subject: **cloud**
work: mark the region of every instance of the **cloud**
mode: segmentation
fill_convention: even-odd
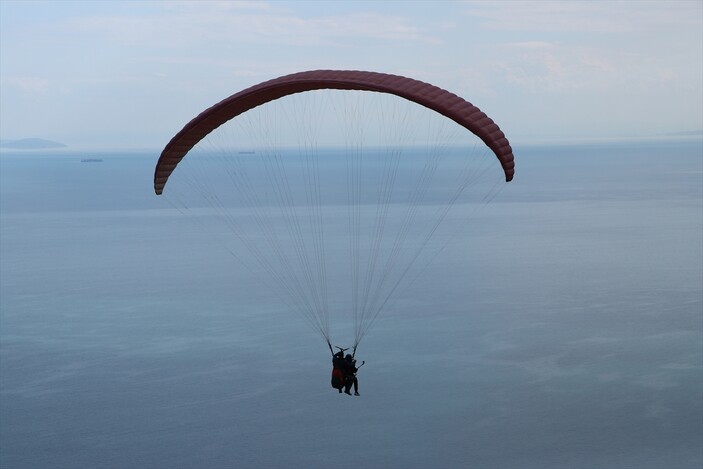
[[[2,86],[8,86],[24,94],[33,95],[45,95],[49,90],[49,81],[46,79],[38,77],[27,77],[7,76],[9,77],[2,76]]]
[[[590,34],[640,32],[649,32],[679,24],[693,24],[700,22],[701,10],[700,2],[681,1],[659,2],[646,2],[615,1],[603,2],[581,1],[558,2],[557,1],[477,1],[467,2],[465,11],[467,15],[483,20],[483,26],[488,29],[508,31],[530,31],[544,33],[556,32],[565,33],[585,32]]]
[[[496,48],[499,52],[493,62],[494,68],[507,83],[534,93],[570,93],[575,92],[594,93],[621,93],[630,94],[636,91],[648,93],[658,89],[691,87],[691,77],[685,73],[687,69],[685,64],[674,57],[663,58],[644,49],[617,50],[591,45],[571,44],[541,41],[528,41],[530,42],[509,43]]]
[[[308,46],[318,46],[365,40],[404,41],[435,43],[439,41],[429,30],[401,16],[371,11],[309,17],[267,4],[255,2],[236,3],[224,2],[205,3],[199,2],[174,2],[158,15],[94,15],[75,18],[66,25],[67,32],[77,32],[87,35],[102,35],[117,43],[136,46],[147,44],[173,50],[184,48],[202,47],[205,51],[244,43],[253,44],[270,44]]]
[[[702,4],[698,2],[558,2],[546,1],[504,2],[478,2],[466,3],[465,13],[479,23],[480,28],[493,33],[496,40],[503,42],[490,44],[494,53],[493,68],[509,84],[534,93],[554,92],[560,94],[577,91],[591,92],[630,93],[636,90],[646,93],[666,87],[680,89],[684,87],[695,91],[700,89],[700,69],[692,65],[691,58],[697,56],[700,65]]]
[[[526,41],[520,42],[509,43],[504,46],[511,47],[516,49],[535,50],[549,50],[554,48],[554,44],[544,41]]]
[[[615,70],[608,58],[593,53],[544,42],[508,43],[502,49],[502,54],[494,62],[494,67],[507,83],[535,93],[553,92],[560,93],[566,93],[581,89],[591,89],[596,87],[601,83],[609,79],[609,75]]]

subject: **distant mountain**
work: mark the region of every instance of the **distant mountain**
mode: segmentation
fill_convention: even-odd
[[[29,150],[36,149],[53,149],[66,147],[66,145],[62,143],[39,138],[27,138],[23,139],[10,141],[3,140],[0,144],[0,148],[17,149],[25,149]]]

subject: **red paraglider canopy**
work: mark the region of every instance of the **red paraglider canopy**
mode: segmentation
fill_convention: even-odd
[[[154,189],[157,194],[161,194],[168,178],[181,160],[198,142],[215,129],[236,116],[260,105],[291,94],[321,89],[360,90],[393,94],[431,109],[451,119],[476,135],[495,153],[504,171],[506,181],[512,180],[514,173],[514,160],[511,147],[504,134],[493,120],[475,106],[454,94],[430,84],[409,78],[376,72],[356,71],[319,70],[302,72],[284,76],[258,84],[237,93],[207,109],[187,124],[165,147],[156,166],[154,177]]]

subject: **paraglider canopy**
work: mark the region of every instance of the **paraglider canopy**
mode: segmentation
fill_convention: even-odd
[[[327,89],[372,91],[393,94],[431,109],[453,120],[479,137],[495,154],[504,170],[506,181],[511,181],[514,174],[514,160],[510,144],[498,125],[477,107],[454,94],[430,84],[409,78],[376,72],[358,71],[318,70],[291,74],[258,84],[237,93],[204,111],[184,127],[168,144],[163,151],[157,164],[154,177],[154,190],[160,195],[170,175],[181,160],[192,147],[220,125],[253,108],[288,95],[313,90]]]

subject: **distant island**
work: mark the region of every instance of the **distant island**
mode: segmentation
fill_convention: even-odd
[[[4,141],[0,142],[0,148],[33,150],[38,149],[50,149],[63,148],[68,146],[62,143],[39,138],[26,138],[21,140]]]

